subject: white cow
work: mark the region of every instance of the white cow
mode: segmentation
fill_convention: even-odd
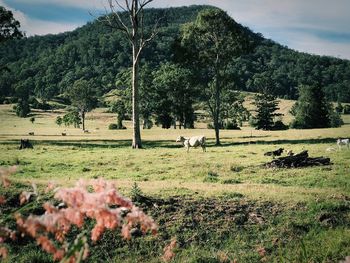
[[[197,136],[188,138],[181,136],[179,136],[176,141],[177,142],[182,142],[183,146],[187,149],[187,152],[189,152],[189,148],[191,147],[195,147],[201,146],[203,150],[203,152],[206,152],[206,137],[204,136]]]
[[[349,148],[350,140],[348,139],[338,139],[337,142],[337,144],[339,148],[340,151],[342,146],[343,145],[347,146],[348,150]]]

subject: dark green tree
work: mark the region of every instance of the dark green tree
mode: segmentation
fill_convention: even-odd
[[[13,16],[13,14],[10,10],[6,10],[4,7],[0,6],[0,43],[4,42],[11,39],[17,38],[21,38],[23,37],[23,33],[19,30],[20,26],[20,22],[16,20]]]
[[[269,71],[264,72],[259,74],[254,75],[252,79],[248,83],[249,86],[253,87],[259,92],[254,97],[253,103],[256,108],[255,112],[258,113],[254,117],[253,126],[257,129],[265,130],[286,129],[286,127],[280,119],[276,122],[275,118],[283,115],[275,111],[279,110],[279,102],[275,94],[278,89],[276,82]],[[266,66],[263,67],[267,68]]]
[[[340,127],[345,124],[344,123],[344,122],[342,118],[341,113],[334,110],[333,111],[333,107],[330,107],[330,114],[329,112],[330,120],[330,127],[335,128]]]
[[[77,109],[73,108],[74,109],[69,109],[68,113],[63,116],[62,121],[66,127],[67,126],[73,125],[75,129],[76,128],[80,128],[81,121],[81,117],[80,113]]]
[[[140,114],[143,120],[143,129],[151,129],[153,126],[152,116],[154,112],[155,92],[153,85],[153,72],[151,67],[148,63],[144,63],[146,64],[143,64],[140,70]]]
[[[31,82],[28,80],[25,81],[20,83],[15,86],[16,96],[18,98],[18,102],[16,106],[16,115],[23,118],[27,117],[31,110],[30,109],[29,101],[31,86]]]
[[[20,23],[13,17],[13,13],[9,10],[7,10],[2,6],[0,6],[0,44],[8,40],[21,38],[23,37],[23,33],[19,30],[20,26]],[[0,64],[0,73],[5,70],[9,71],[9,69],[5,66]]]
[[[125,129],[125,127],[123,125],[123,121],[125,120],[127,113],[127,109],[125,104],[123,100],[122,99],[118,99],[112,103],[111,102],[110,111],[117,114],[117,129]]]
[[[55,119],[55,123],[59,126],[61,126],[63,122],[63,120],[61,116],[57,116],[56,121]]]
[[[28,101],[26,100],[19,99],[17,104],[16,105],[16,115],[19,117],[23,118],[27,117],[30,112],[30,107]]]
[[[175,129],[177,121],[180,128],[194,128],[194,112],[193,105],[195,101],[196,89],[191,84],[191,80],[192,74],[190,70],[183,68],[178,65],[170,63],[166,63],[161,65],[159,69],[154,74],[153,86],[155,91],[154,107],[157,118],[164,128],[169,128],[170,123],[174,124]]]
[[[224,11],[214,8],[210,8],[199,13],[195,22],[187,24],[182,28],[182,43],[184,60],[188,67],[196,71],[198,83],[201,87],[203,101],[205,101],[206,105],[214,124],[216,141],[216,145],[220,145],[220,140],[219,131],[221,122],[220,118],[223,107],[222,102],[222,96],[228,86],[229,80],[229,68],[234,59],[248,52],[252,48],[252,43],[249,35],[249,31],[238,24]]]
[[[294,109],[294,113],[295,119],[292,123],[293,128],[301,129],[324,128],[330,127],[330,112],[331,104],[327,100],[322,88],[315,85],[303,85],[298,87],[299,93],[299,98],[297,102],[297,105]]]
[[[80,115],[82,122],[82,129],[85,130],[85,117],[87,112],[89,112],[97,106],[98,101],[96,97],[95,96],[95,90],[91,82],[88,81],[83,79],[82,79],[75,81],[72,88],[69,93],[70,99],[72,103],[72,106],[76,107],[80,114]]]
[[[255,95],[253,104],[256,106],[256,113],[257,113],[255,117],[256,120],[255,125],[256,129],[267,130],[273,130],[274,128],[275,121],[275,117],[283,115],[275,112],[280,109],[279,108],[278,106],[279,102],[274,95],[263,92],[265,93],[260,93]]]
[[[238,92],[236,91],[228,91],[224,93],[223,98],[223,109],[221,115],[222,125],[221,123],[221,128],[228,129],[239,129],[239,127],[243,125],[243,121],[248,121],[250,115],[249,111],[245,108],[243,104],[244,102],[244,96]]]

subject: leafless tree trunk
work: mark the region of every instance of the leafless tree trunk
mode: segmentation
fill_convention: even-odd
[[[108,0],[109,7],[111,14],[106,16],[105,18],[108,25],[124,33],[132,46],[132,99],[133,135],[132,148],[137,149],[142,147],[140,128],[139,111],[139,86],[138,88],[139,66],[140,54],[146,45],[153,40],[157,33],[158,24],[159,20],[155,22],[152,32],[146,37],[144,33],[145,28],[144,23],[144,7],[155,0]],[[126,20],[121,12],[125,12],[129,18]]]

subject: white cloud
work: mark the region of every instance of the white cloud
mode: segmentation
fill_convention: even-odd
[[[70,31],[86,23],[82,22],[81,24],[67,23],[61,23],[30,18],[24,13],[18,10],[12,8],[8,6],[1,0],[0,1],[0,5],[5,7],[7,9],[12,11],[15,18],[20,22],[21,26],[21,30],[25,32],[27,36],[37,35],[54,34]]]
[[[75,7],[85,9],[93,9],[91,10],[99,9],[103,9],[103,6],[107,4],[107,0],[48,0],[30,0],[31,5],[38,5],[43,4],[48,5],[70,7]],[[28,0],[16,0],[17,3],[21,3],[28,4]]]
[[[332,56],[340,58],[345,58],[350,59],[350,44],[342,43],[336,43],[332,41],[328,41],[308,34],[304,34],[300,33],[299,34],[291,32],[292,33],[285,33],[286,38],[290,39],[289,46],[290,47],[296,50],[312,54]]]

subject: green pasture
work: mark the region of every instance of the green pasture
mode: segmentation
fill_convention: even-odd
[[[239,131],[221,131],[222,147],[214,146],[214,131],[206,129],[206,124],[197,124],[194,130],[163,130],[157,127],[150,130],[143,130],[144,150],[134,150],[130,148],[131,129],[110,132],[107,128],[109,123],[115,122],[115,116],[100,108],[87,115],[87,133],[68,127],[59,127],[53,122],[62,112],[44,112],[34,111],[35,122],[15,117],[10,105],[0,105],[0,166],[18,165],[18,172],[10,178],[15,182],[12,187],[1,191],[9,198],[14,198],[33,182],[43,187],[50,181],[60,185],[72,185],[76,180],[102,177],[114,181],[125,195],[131,196],[131,189],[136,181],[143,194],[159,200],[158,208],[139,203],[159,224],[160,232],[157,237],[144,237],[127,243],[114,233],[108,233],[100,243],[93,245],[90,262],[160,262],[163,248],[174,235],[178,241],[176,262],[226,262],[236,259],[240,262],[313,262],[337,262],[350,254],[350,149],[338,150],[336,144],[337,137],[350,137],[350,116],[344,116],[346,124],[338,129],[295,130],[268,132],[254,130],[247,126]],[[262,154],[267,151],[275,150],[280,147],[297,153],[307,149],[311,157],[328,156],[334,165],[329,166],[294,169],[266,169],[263,164],[273,159]],[[10,262],[51,262],[50,257],[39,251],[36,245],[27,241],[10,245]],[[207,152],[203,153],[201,149],[190,149],[189,154],[175,140],[179,136],[204,135],[208,138]],[[19,208],[17,203],[11,207],[4,206],[2,215],[10,225],[10,215]],[[18,150],[20,138],[26,138],[33,142],[34,149]],[[39,210],[42,201],[35,201],[35,205],[24,208],[24,214]],[[262,258],[256,250],[261,246],[265,248],[267,254]],[[334,152],[325,150],[334,147]],[[34,132],[34,136],[29,136],[28,132]]]

